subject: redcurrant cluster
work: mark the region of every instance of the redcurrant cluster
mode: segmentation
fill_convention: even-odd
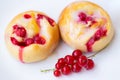
[[[62,73],[64,75],[68,75],[72,72],[76,72],[76,73],[81,71],[83,67],[84,68],[87,70],[89,70],[93,68],[94,67],[94,63],[92,59],[89,59],[84,55],[83,54],[80,50],[76,49],[78,50],[74,50],[72,54],[73,55],[67,55],[63,58],[59,58],[56,64],[55,65],[54,76],[59,77]]]

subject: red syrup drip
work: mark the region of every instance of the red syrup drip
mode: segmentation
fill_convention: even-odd
[[[28,38],[22,42],[16,41],[18,40],[13,37],[10,37],[11,42],[15,45],[18,46],[19,46],[19,60],[23,63],[24,63],[23,58],[23,51],[24,47],[26,47],[32,44],[37,44],[44,45],[46,42],[46,40],[41,36],[37,34],[37,35],[32,38]]]
[[[19,50],[19,60],[23,63],[24,63],[23,58],[23,51],[24,47],[20,47]]]
[[[23,58],[23,50],[24,46],[25,46],[27,45],[23,42],[21,42],[17,41],[14,37],[11,37],[11,42],[15,45],[19,46],[19,60],[23,63],[24,63]]]
[[[96,31],[96,32],[89,40],[86,44],[87,50],[88,52],[92,52],[92,46],[95,42],[99,40],[103,37],[106,36],[107,32],[107,30],[103,28],[101,28]]]
[[[43,19],[43,17],[46,18],[51,26],[54,27],[54,20],[50,18],[47,16],[41,14],[37,14],[37,22],[39,26],[40,24],[39,25],[40,19]]]

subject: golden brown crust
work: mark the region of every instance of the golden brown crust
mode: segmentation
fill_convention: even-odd
[[[19,53],[20,47],[16,45],[15,45],[11,42],[10,37],[14,35],[12,35],[13,29],[13,27],[12,26],[16,24],[21,24],[19,25],[25,26],[23,27],[27,30],[28,34],[28,37],[31,37],[36,34],[39,33],[45,38],[46,42],[44,45],[36,44],[32,44],[28,46],[26,46],[23,50],[22,54],[23,58],[23,61],[26,63],[34,62],[42,60],[48,57],[53,51],[56,47],[59,41],[59,32],[57,24],[54,21],[54,26],[51,26],[45,18],[42,19],[40,23],[41,26],[40,26],[36,24],[35,15],[38,14],[46,15],[47,17],[47,15],[41,12],[35,11],[26,11],[28,12],[24,12],[16,16],[9,24],[6,29],[5,34],[5,41],[8,48],[11,53],[15,58],[19,59]],[[30,14],[32,15],[32,19],[28,22],[25,22],[23,19],[23,15],[25,14]]]

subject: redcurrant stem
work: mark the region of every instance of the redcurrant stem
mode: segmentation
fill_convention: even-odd
[[[54,71],[56,69],[46,69],[44,70],[40,70],[40,72],[45,72]]]
[[[96,52],[96,53],[87,57],[88,58],[92,58],[96,56],[96,55],[100,53],[98,52]]]

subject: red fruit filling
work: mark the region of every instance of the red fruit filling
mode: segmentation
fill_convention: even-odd
[[[24,18],[26,19],[30,19],[31,17],[31,15],[29,14],[24,14]]]
[[[40,21],[38,20],[43,19],[43,17],[47,19],[49,23],[53,28],[54,24],[54,20],[45,15],[39,14],[37,14],[37,21]]]
[[[34,43],[34,39],[30,38],[28,38],[25,40],[25,44],[28,45],[33,44]]]
[[[103,37],[106,36],[107,32],[107,30],[103,28],[101,28],[96,31],[96,32],[89,40],[86,44],[86,45],[88,52],[92,52],[92,46],[95,42],[99,40]]]
[[[82,12],[78,15],[81,21],[86,21],[87,15],[84,13]]]
[[[19,42],[13,37],[10,38],[12,43],[15,45],[19,45]]]
[[[24,27],[18,25],[14,25],[13,28],[13,34],[14,32],[17,36],[21,37],[25,37],[26,35],[26,31]]]
[[[44,16],[40,14],[37,14],[37,20],[42,19],[43,19]]]
[[[46,40],[42,37],[38,35],[32,38],[27,38],[22,40],[24,41],[20,42],[18,41],[13,37],[9,37],[11,38],[11,42],[15,45],[25,47],[30,45],[31,44],[39,44],[44,45],[46,42]]]
[[[79,20],[80,21],[86,24],[89,22],[87,21],[93,21],[93,18],[90,16],[89,16],[83,12],[81,12],[78,14]]]
[[[85,24],[88,24],[88,20],[89,21],[92,23],[87,26],[90,27],[97,22],[95,20],[92,16],[89,16],[85,13],[84,12],[80,12],[78,15],[79,19],[79,22],[81,22]]]
[[[48,19],[49,24],[51,24],[51,26],[54,26],[54,20],[46,16],[47,21]]]
[[[14,45],[17,45],[23,47],[27,45],[23,42],[20,42],[15,39],[14,37],[10,37],[11,41]]]
[[[37,35],[34,37],[34,43],[41,44],[45,44],[46,40],[41,36]]]
[[[34,43],[43,45],[47,42],[46,41],[43,37],[38,34],[34,36],[32,37],[34,38],[27,38],[26,35],[26,31],[24,27],[19,27],[19,25],[14,25],[13,28],[13,34],[15,34],[23,39],[24,40],[20,42],[16,39],[14,37],[10,37],[11,41],[14,45],[23,46],[24,47]]]

